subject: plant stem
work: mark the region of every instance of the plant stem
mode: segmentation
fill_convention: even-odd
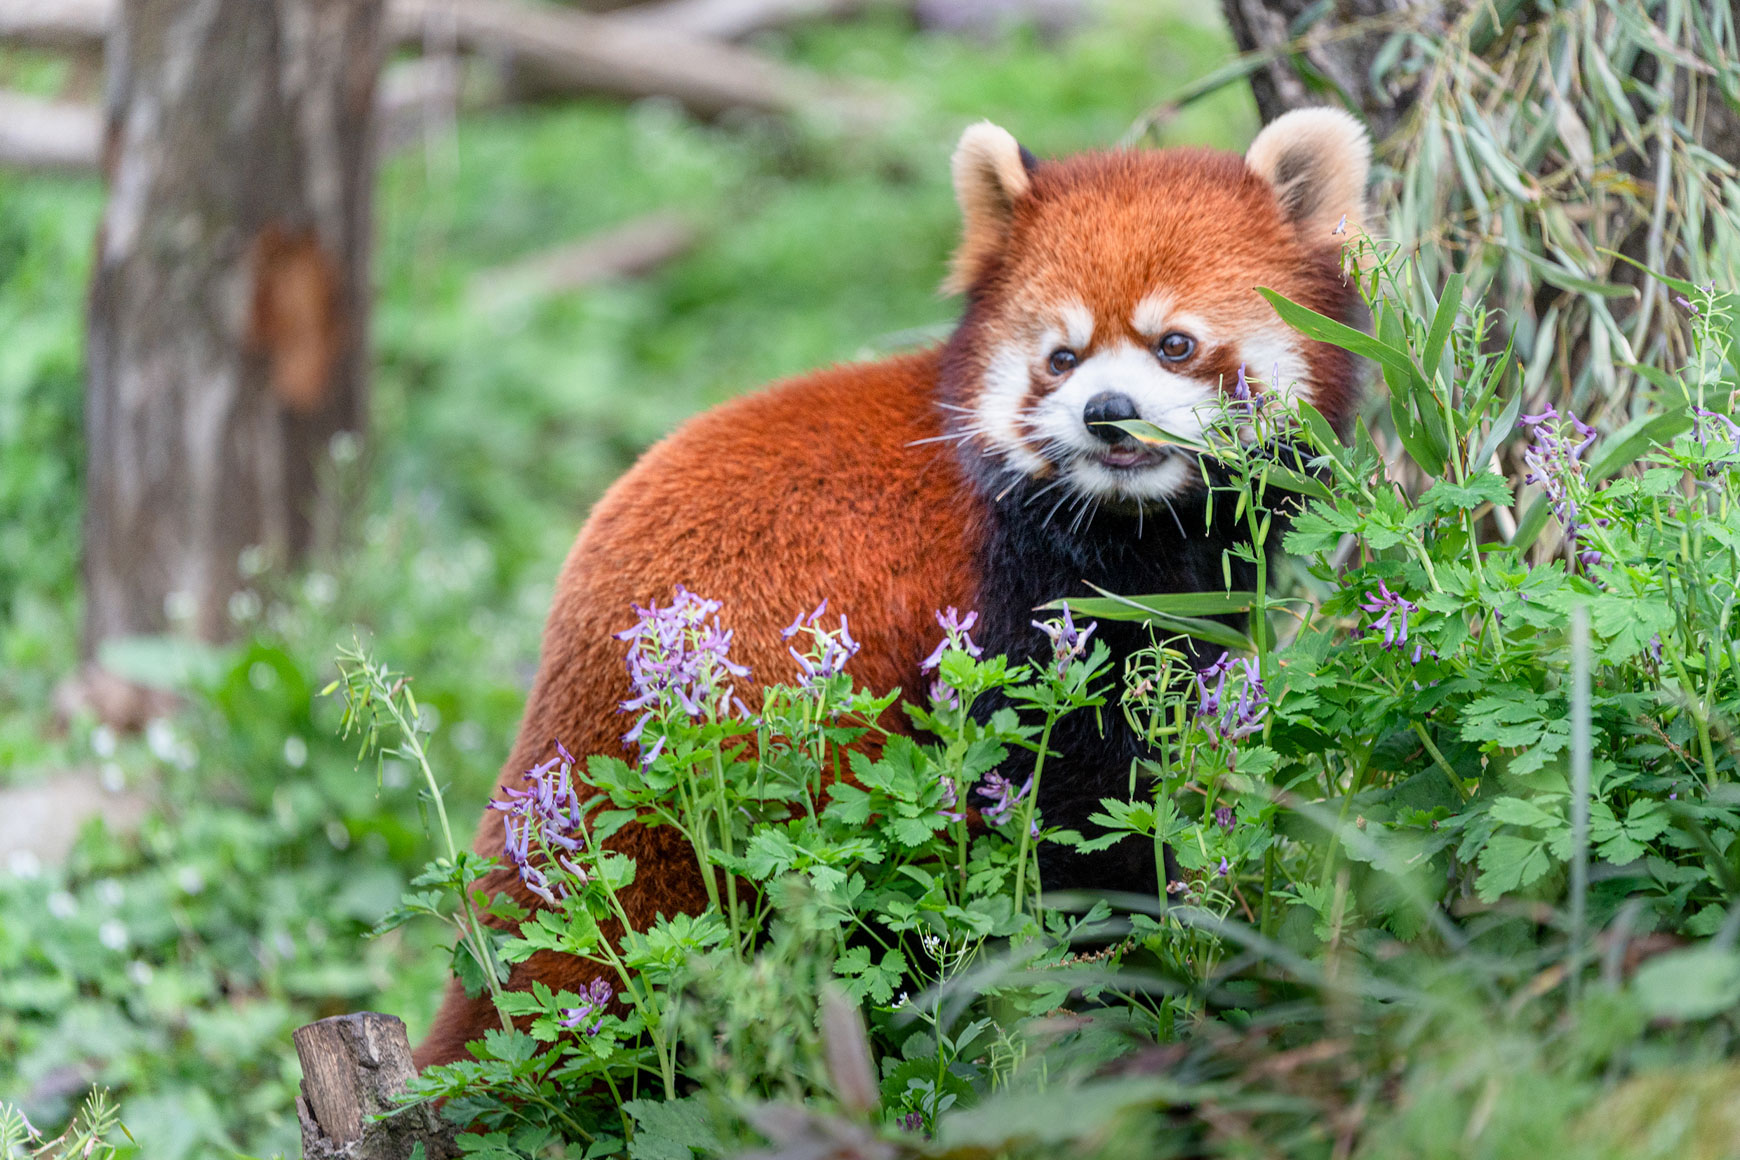
[[[1054,705],[1048,709],[1021,826],[1021,834],[1019,842],[1014,908],[1017,913],[1022,909],[1025,899],[1025,883],[1029,849],[1033,827],[1032,821],[1040,791],[1041,778],[1052,732],[1059,715]],[[1039,891],[1038,870],[1035,866],[1034,878],[1036,899]],[[1040,910],[1036,901],[1035,916],[1040,917]]]

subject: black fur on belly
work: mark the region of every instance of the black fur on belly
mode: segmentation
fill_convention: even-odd
[[[1108,511],[1103,504],[1085,516],[1079,498],[1056,507],[1058,490],[1045,493],[1046,481],[1018,478],[993,470],[982,460],[972,465],[986,510],[988,536],[980,593],[980,622],[974,638],[992,655],[1003,652],[1013,662],[1049,663],[1051,641],[1032,624],[1059,614],[1038,609],[1057,598],[1096,596],[1089,583],[1122,596],[1224,590],[1223,553],[1236,543],[1249,542],[1242,523],[1231,519],[1235,505],[1230,495],[1218,496],[1208,523],[1208,490],[1201,486],[1167,504],[1150,502],[1143,511]],[[1132,761],[1151,754],[1125,721],[1117,705],[1124,660],[1153,641],[1149,629],[1138,621],[1100,621],[1094,637],[1110,646],[1112,662],[1106,673],[1108,704],[1097,713],[1078,709],[1055,727],[1038,799],[1046,824],[1069,827],[1088,835],[1098,831],[1087,822],[1102,798],[1127,796]],[[1048,890],[1074,888],[1156,892],[1159,887],[1152,846],[1133,836],[1100,853],[1084,854],[1048,843],[1041,851],[1042,884]],[[1247,589],[1255,585],[1254,565],[1231,558],[1232,588]],[[1032,768],[1032,757],[1024,753],[1012,760],[1011,776],[1020,785]],[[1219,649],[1193,643],[1193,663],[1200,669],[1219,655]],[[1009,702],[999,696],[982,698],[974,713],[986,716]]]

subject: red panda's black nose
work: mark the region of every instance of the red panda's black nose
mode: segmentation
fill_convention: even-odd
[[[1136,419],[1140,416],[1132,399],[1121,392],[1105,391],[1092,396],[1084,406],[1083,419],[1090,432],[1097,438],[1109,444],[1116,444],[1130,438],[1123,430],[1109,424]]]

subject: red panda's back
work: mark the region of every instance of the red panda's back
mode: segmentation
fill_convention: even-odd
[[[628,724],[615,710],[628,693],[623,644],[612,636],[634,622],[631,604],[668,603],[676,583],[724,604],[720,622],[736,631],[732,658],[751,667],[750,684],[790,679],[796,667],[778,631],[827,597],[830,615],[844,613],[863,649],[849,670],[871,688],[910,687],[936,629],[931,611],[948,604],[967,605],[973,597],[974,507],[951,444],[933,441],[943,428],[935,398],[936,354],[927,352],[872,364],[837,367],[775,385],[700,415],[648,452],[597,504],[560,574],[539,674],[506,776],[548,757],[557,738],[575,752],[623,752],[619,737]]]

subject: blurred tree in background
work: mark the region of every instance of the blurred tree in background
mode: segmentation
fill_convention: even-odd
[[[105,150],[109,200],[97,240],[86,351],[86,498],[84,643],[88,655],[107,639],[180,630],[210,641],[231,635],[230,601],[249,575],[299,559],[312,540],[319,472],[336,438],[355,441],[365,422],[374,184],[373,120],[384,8],[380,0],[238,0],[202,5],[169,0],[134,0],[121,6],[109,39]]]

